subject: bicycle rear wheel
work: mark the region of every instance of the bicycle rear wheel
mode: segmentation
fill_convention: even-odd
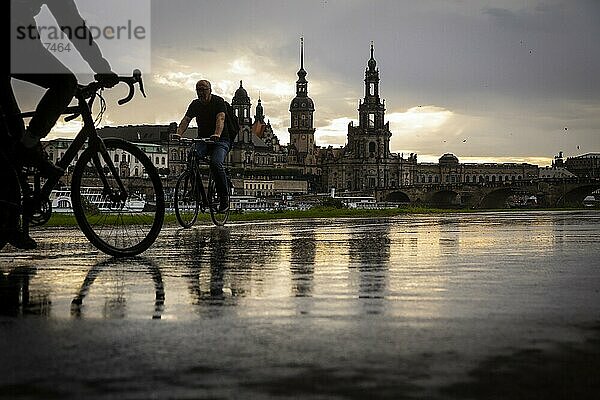
[[[131,256],[140,254],[149,248],[155,241],[162,227],[165,209],[163,188],[158,172],[144,152],[134,145],[120,139],[105,139],[104,143],[107,151],[103,153],[91,147],[82,154],[74,169],[71,192],[74,213],[80,228],[93,245],[103,252],[113,256]],[[120,188],[118,177],[123,184],[125,191]]]
[[[209,172],[208,189],[207,194],[210,213],[211,219],[215,225],[219,226],[223,226],[228,220],[230,212],[230,208],[229,206],[225,212],[219,212],[218,210],[220,203],[219,197],[216,190],[216,186],[213,177],[212,172]]]
[[[198,183],[196,181],[196,175],[194,172],[187,170],[178,179],[175,189],[174,200],[174,204],[176,217],[180,225],[185,228],[190,228],[196,221],[199,213],[200,199]]]

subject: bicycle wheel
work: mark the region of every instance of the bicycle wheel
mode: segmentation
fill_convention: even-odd
[[[181,226],[185,228],[190,228],[196,221],[199,213],[200,199],[196,178],[196,174],[188,170],[183,173],[178,179],[175,189],[174,200],[175,211],[176,217]]]
[[[230,211],[230,207],[224,212],[219,212],[218,210],[220,202],[216,189],[216,186],[213,177],[212,172],[209,172],[208,189],[207,194],[211,218],[214,224],[218,226],[223,226],[227,221],[229,217]]]
[[[103,154],[96,149],[89,148],[81,156],[75,167],[72,180],[71,193],[74,213],[80,228],[93,245],[103,252],[113,256],[130,256],[137,255],[148,249],[155,241],[162,227],[165,209],[163,188],[157,170],[142,150],[130,143],[120,139],[104,139],[107,152]],[[124,191],[119,187],[119,181],[123,183]]]

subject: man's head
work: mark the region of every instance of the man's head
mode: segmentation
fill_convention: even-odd
[[[211,85],[209,81],[205,80],[199,80],[196,85],[196,92],[199,99],[202,103],[207,103],[210,101],[211,97]]]

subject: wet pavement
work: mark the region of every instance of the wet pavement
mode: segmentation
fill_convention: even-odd
[[[77,229],[53,228],[33,232],[41,247],[33,252],[17,252],[9,247],[0,252],[0,398],[39,398],[194,399],[198,398],[319,399],[429,399],[594,398],[600,387],[600,212],[573,212],[486,213],[407,216],[383,219],[290,220],[232,224],[220,229],[204,224],[188,230],[166,227],[155,245],[140,258],[115,260],[96,251]]]

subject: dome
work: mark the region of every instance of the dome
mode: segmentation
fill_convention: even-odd
[[[376,62],[374,58],[371,58],[368,62],[368,67],[370,70],[374,70],[376,67]]]
[[[239,104],[250,104],[250,100],[249,96],[247,92],[243,87],[242,85],[242,81],[240,79],[240,87],[236,90],[232,103]]]
[[[453,154],[451,153],[447,153],[441,156],[438,163],[443,164],[457,164],[459,163],[459,159]]]
[[[290,111],[293,110],[307,110],[314,111],[314,103],[311,98],[307,97],[303,97],[297,96],[292,101],[290,105]]]

